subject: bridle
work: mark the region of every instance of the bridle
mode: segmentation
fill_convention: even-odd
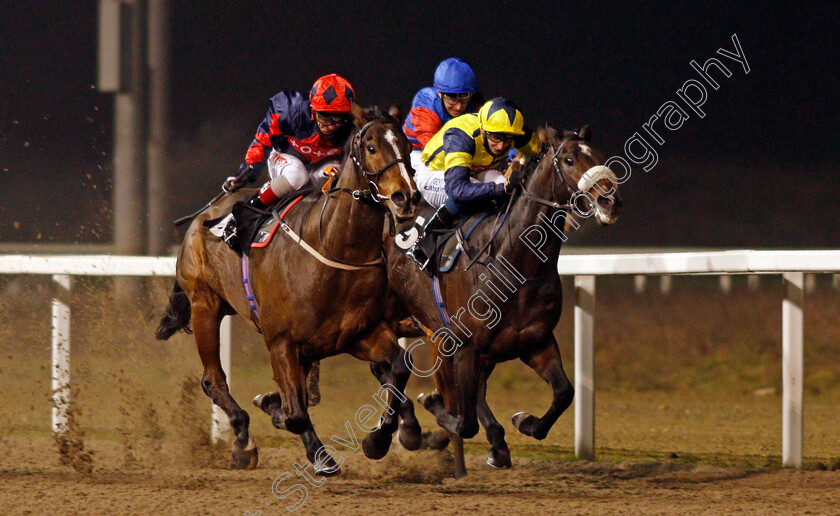
[[[406,159],[398,158],[386,164],[375,171],[371,171],[367,168],[362,151],[362,140],[367,131],[377,122],[382,120],[373,120],[366,123],[353,137],[350,148],[350,157],[353,163],[354,171],[358,178],[360,171],[368,183],[368,188],[353,190],[341,187],[333,187],[326,191],[326,197],[322,205],[319,220],[319,241],[321,246],[330,259],[341,264],[357,267],[377,266],[384,262],[384,253],[378,260],[362,264],[351,263],[335,257],[327,248],[323,240],[323,219],[327,203],[335,192],[342,192],[350,194],[355,201],[374,206],[381,206],[381,201],[390,197],[380,194],[378,186],[375,182],[388,168],[400,163],[406,164]]]
[[[541,155],[538,159],[538,163],[542,161],[543,157],[548,153],[552,154],[552,163],[554,170],[552,177],[551,191],[553,196],[557,177],[559,176],[571,200],[580,189],[567,177],[560,164],[559,159],[560,152],[565,144],[571,141],[575,141],[580,138],[572,137],[561,141],[556,151],[553,150],[553,146],[550,146],[548,152]],[[532,193],[523,185],[522,190],[523,198],[528,201],[547,206],[554,209],[567,211],[573,208],[571,203],[560,204],[555,201],[542,198]]]
[[[374,172],[369,170],[366,165],[362,151],[362,140],[366,132],[379,120],[373,120],[365,124],[354,136],[351,143],[350,156],[354,166],[354,171],[358,177],[360,171],[368,183],[368,190],[352,190],[344,188],[333,188],[327,191],[328,196],[333,192],[340,191],[351,194],[354,200],[364,202],[379,203],[388,197],[380,194],[378,186],[374,181],[377,179],[390,167],[400,163],[407,164],[405,158],[398,158],[384,165]]]

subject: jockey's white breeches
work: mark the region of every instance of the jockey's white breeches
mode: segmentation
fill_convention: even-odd
[[[422,161],[421,157],[422,151],[414,149],[411,153],[411,164],[415,171],[414,178],[418,188],[426,201],[432,206],[436,208],[444,204],[448,197],[445,191],[444,170],[430,170]],[[493,169],[488,169],[477,173],[475,176],[471,177],[471,181],[475,182],[490,183],[488,182],[505,183],[505,178],[503,174],[497,170]]]

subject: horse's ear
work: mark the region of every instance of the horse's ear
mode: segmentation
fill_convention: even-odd
[[[370,115],[360,106],[354,102],[351,107],[351,113],[353,117],[354,123],[355,126],[360,129],[368,122],[375,118],[371,115]]]
[[[404,122],[404,118],[402,109],[399,104],[394,104],[390,106],[388,111],[388,115],[396,121],[398,125],[402,126]]]
[[[585,141],[590,141],[592,136],[592,133],[590,128],[588,124],[582,127],[578,133],[580,139],[584,140]]]
[[[547,124],[544,130],[544,134],[547,140],[547,142],[553,142],[557,141],[557,134],[558,134],[557,130],[553,127]]]
[[[548,139],[546,135],[546,129],[542,128],[538,128],[538,135],[540,142],[544,144],[548,144]]]

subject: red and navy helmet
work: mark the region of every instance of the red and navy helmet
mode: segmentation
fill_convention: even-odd
[[[350,83],[342,77],[336,74],[330,74],[322,77],[315,81],[309,96],[312,112],[321,112],[346,113],[351,112],[351,105],[354,98],[354,91]]]

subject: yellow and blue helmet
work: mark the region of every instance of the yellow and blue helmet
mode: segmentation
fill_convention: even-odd
[[[518,108],[513,102],[501,97],[497,97],[485,103],[480,109],[478,113],[480,126],[484,131],[494,133],[501,133],[519,135],[525,134],[524,127],[524,117]]]

